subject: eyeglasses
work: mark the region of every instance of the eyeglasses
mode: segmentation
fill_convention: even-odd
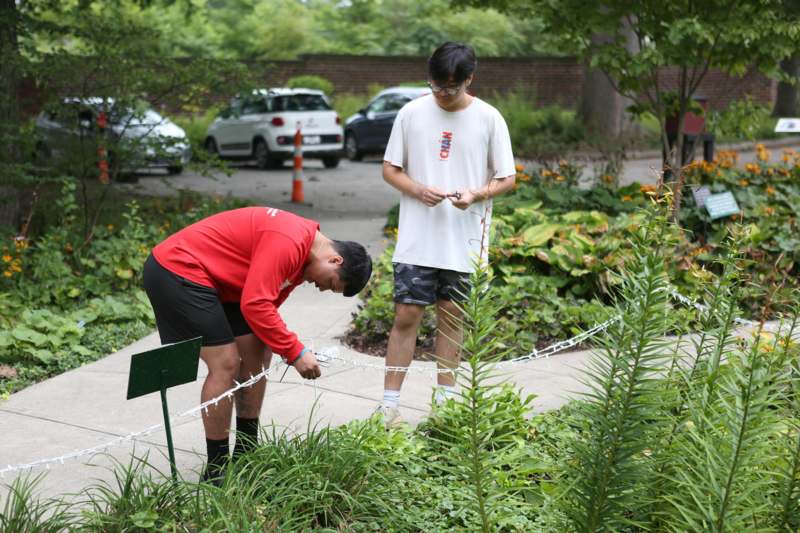
[[[451,86],[447,87],[440,87],[429,81],[428,84],[433,93],[437,94],[443,92],[448,95],[453,96],[460,92],[464,84],[462,83],[455,87]]]

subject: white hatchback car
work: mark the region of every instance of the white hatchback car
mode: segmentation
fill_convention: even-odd
[[[254,159],[259,168],[280,167],[283,161],[293,157],[295,131],[300,127],[303,139],[303,158],[321,159],[326,168],[336,168],[343,154],[343,130],[340,117],[332,108],[328,99],[322,91],[302,88],[275,88],[254,91],[250,96],[234,98],[228,108],[222,111],[209,127],[204,146],[209,153],[227,159]]]

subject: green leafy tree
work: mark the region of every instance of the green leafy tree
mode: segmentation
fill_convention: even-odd
[[[619,93],[637,101],[635,112],[653,112],[660,124],[662,144],[666,150],[669,146],[666,124],[668,117],[678,117],[678,131],[682,130],[684,113],[691,109],[693,98],[711,67],[733,75],[742,75],[754,66],[768,75],[777,76],[781,60],[795,52],[800,33],[798,16],[780,0],[762,0],[746,2],[732,2],[724,0],[663,2],[651,0],[634,3],[618,0],[453,0],[459,6],[491,7],[520,16],[536,16],[541,20],[543,29],[566,50],[575,51],[593,67],[600,69],[610,77]],[[665,163],[667,167],[678,169],[683,139],[679,136]],[[631,33],[635,40],[635,46],[626,46]],[[676,197],[676,211],[681,204]]]

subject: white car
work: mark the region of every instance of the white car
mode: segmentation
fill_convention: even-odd
[[[234,98],[231,103],[209,126],[204,146],[209,153],[227,159],[254,159],[259,168],[280,167],[283,161],[293,157],[295,134],[299,125],[302,135],[303,158],[321,159],[326,168],[336,168],[343,154],[343,130],[340,117],[332,108],[328,99],[322,91],[302,88],[275,88],[254,91],[250,96]]]
[[[109,162],[113,174],[135,172],[140,169],[164,168],[171,174],[179,174],[191,158],[191,149],[184,130],[152,109],[144,106],[136,108],[116,103],[113,99],[87,98],[66,98],[40,113],[36,121],[36,157],[41,161],[68,167],[85,165],[86,161],[96,162],[98,145],[106,149]],[[103,132],[98,125],[98,117],[105,108],[107,117],[107,124]]]

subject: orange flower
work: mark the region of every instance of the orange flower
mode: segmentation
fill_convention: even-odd
[[[113,231],[114,227],[114,225],[113,224],[109,224],[106,226],[108,231]]]
[[[11,271],[7,270],[3,272],[3,274],[6,278],[10,278],[13,275]]]
[[[765,207],[764,211],[765,215],[770,216],[774,214],[775,212],[774,208],[767,206],[769,207]]]
[[[560,182],[565,180],[565,178],[563,175],[557,174],[554,179],[556,180],[554,181]]]
[[[524,170],[524,166],[521,164],[516,164],[515,166],[515,170],[518,172],[523,172]]]
[[[2,256],[2,260],[6,263],[10,262],[12,259],[11,255],[5,254]]]
[[[771,186],[767,186],[766,191],[767,194],[770,195],[770,196],[775,194],[776,190]]]
[[[541,170],[541,175],[544,177],[548,177],[553,175],[553,174],[549,169],[545,168]]]
[[[761,169],[759,164],[755,163],[748,163],[744,165],[747,172],[753,173],[755,174],[760,173]]]
[[[632,197],[628,195],[625,195],[621,197],[622,201],[631,201],[633,199]]]
[[[606,174],[601,177],[602,181],[608,184],[612,183],[614,181],[614,177],[613,176],[609,174]]]
[[[648,193],[654,193],[656,190],[656,186],[651,184],[640,185],[640,192],[647,194]]]
[[[739,185],[743,187],[745,187],[749,185],[749,181],[745,179],[740,179],[738,182]]]

